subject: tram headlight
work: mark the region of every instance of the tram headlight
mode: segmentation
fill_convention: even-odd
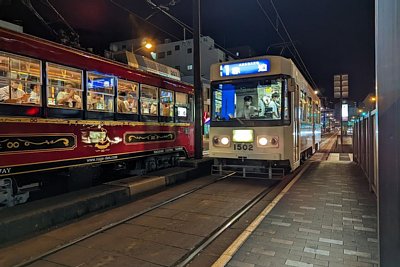
[[[214,136],[212,140],[213,140],[213,145],[216,147],[229,147],[231,141],[229,136],[225,136],[226,135],[222,136]]]
[[[268,139],[264,137],[262,137],[258,139],[258,141],[259,145],[264,146],[268,144]]]
[[[279,146],[279,137],[277,136],[263,135],[259,135],[261,136],[257,136],[257,146],[261,148],[278,148]]]
[[[228,145],[230,141],[228,137],[222,137],[221,140],[221,144],[226,145]]]

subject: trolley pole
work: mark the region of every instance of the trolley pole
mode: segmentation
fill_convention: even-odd
[[[194,115],[195,123],[195,159],[202,159],[203,153],[203,147],[202,124],[202,112],[203,108],[202,93],[201,70],[200,49],[200,0],[193,0],[193,43],[194,47],[193,52],[193,69],[194,79],[195,101],[195,117]]]

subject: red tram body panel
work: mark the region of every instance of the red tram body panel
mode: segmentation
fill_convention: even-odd
[[[28,35],[0,29],[0,51],[5,59],[0,64],[1,71],[0,80],[9,85],[16,76],[22,82],[30,83],[31,75],[23,72],[30,67],[14,71],[12,66],[16,61],[13,57],[22,57],[40,61],[39,81],[41,99],[40,104],[0,103],[0,178],[32,172],[76,166],[120,161],[172,153],[191,158],[194,153],[193,101],[191,103],[194,91],[191,85],[144,71],[81,51]],[[119,90],[115,84],[113,95],[103,95],[104,99],[109,98],[108,104],[114,112],[93,112],[89,117],[89,90],[88,79],[89,71],[106,74],[117,82],[121,79],[138,85],[136,102],[137,112],[118,119],[116,110]],[[82,84],[80,94],[82,108],[73,110],[68,107],[56,108],[51,106],[50,94],[60,89],[50,87],[49,63],[75,68],[83,72],[80,80]],[[150,86],[158,97],[149,100],[158,102],[158,115],[145,119],[143,111],[149,112],[147,107],[143,108],[142,85]],[[165,106],[174,110],[166,114],[167,121],[161,120],[162,89],[174,100]],[[177,118],[178,92],[187,96],[187,102],[184,107],[183,118]],[[63,86],[67,83],[60,78],[56,83]]]

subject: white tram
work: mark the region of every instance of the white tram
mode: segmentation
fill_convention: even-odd
[[[297,168],[302,160],[306,159],[318,149],[321,138],[320,111],[320,101],[309,84],[291,60],[280,56],[264,56],[215,64],[211,65],[211,112],[209,156],[215,158],[214,171],[235,170],[246,177],[265,177],[265,173],[271,178],[276,173],[283,173]]]

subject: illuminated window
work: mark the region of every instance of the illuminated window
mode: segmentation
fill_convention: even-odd
[[[141,114],[144,115],[154,116],[158,116],[158,92],[157,87],[152,86],[143,84],[141,84],[141,94],[140,98],[141,108]]]
[[[162,89],[160,89],[160,116],[169,117],[173,117],[174,113],[174,100],[173,91],[166,90]]]
[[[189,117],[190,110],[189,99],[188,94],[177,92],[176,93],[176,110],[177,108],[176,116],[179,118],[185,118],[185,119]]]
[[[82,102],[82,95],[83,91],[82,82],[82,71],[80,70],[64,66],[50,63],[47,63],[47,103],[48,107],[60,108],[75,109],[83,109]]]
[[[0,52],[0,104],[7,104],[30,105],[41,105],[41,62],[38,60],[22,57],[6,53]]]
[[[95,72],[88,72],[87,83],[87,108],[89,111],[110,112],[114,112],[114,94],[115,82],[114,77],[102,74]]]
[[[192,70],[193,69],[193,65],[189,64],[191,65],[187,65],[187,70]]]
[[[118,82],[118,88],[117,107],[117,111],[120,113],[126,113],[137,114],[138,112],[138,92],[139,84],[134,82],[119,79]]]

